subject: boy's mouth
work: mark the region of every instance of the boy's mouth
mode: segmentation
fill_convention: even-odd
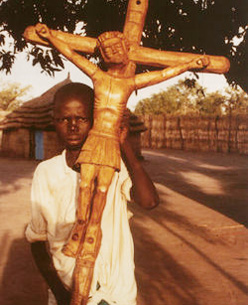
[[[67,139],[72,139],[70,140],[79,139],[81,138],[80,134],[76,133],[71,133],[67,135]]]
[[[66,140],[68,141],[66,142],[77,143],[82,141],[81,137],[77,136],[69,136],[69,138],[68,136]]]

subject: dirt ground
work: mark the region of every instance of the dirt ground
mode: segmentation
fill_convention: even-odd
[[[156,184],[161,200],[160,206],[151,211],[143,211],[133,203],[130,208],[134,214],[131,224],[135,245],[136,274],[139,292],[138,297],[138,305],[248,305],[248,160],[247,156],[217,154],[213,153],[198,153],[168,150],[145,150],[143,154],[145,158],[144,165]],[[30,217],[29,204],[29,196],[32,174],[38,162],[6,158],[0,158],[0,238],[1,242],[0,271],[0,305],[46,305],[45,285],[32,260],[28,243],[25,240],[23,232]]]

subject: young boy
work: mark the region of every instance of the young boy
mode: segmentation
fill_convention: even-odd
[[[26,236],[31,245],[31,250],[35,261],[50,289],[48,304],[69,305],[71,296],[70,291],[72,286],[73,272],[75,265],[75,258],[65,256],[61,251],[69,236],[76,219],[76,214],[79,180],[80,175],[72,168],[92,126],[94,93],[92,89],[85,85],[78,83],[71,83],[59,89],[54,96],[54,119],[56,130],[65,147],[61,155],[54,157],[39,164],[34,174],[31,196],[32,202],[32,219],[26,230]],[[158,203],[158,196],[152,182],[137,159],[128,141],[127,126],[123,126],[120,132],[120,143],[122,155],[121,167],[120,171],[115,173],[108,191],[107,199],[101,222],[102,240],[100,251],[96,261],[88,305],[135,305],[137,292],[134,274],[133,243],[128,221],[127,203],[130,199],[130,193],[133,200],[145,208],[154,208]]]

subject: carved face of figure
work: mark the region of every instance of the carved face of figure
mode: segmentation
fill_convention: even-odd
[[[119,32],[119,35],[116,35],[111,37],[105,36],[106,37],[100,36],[102,38],[98,39],[100,52],[106,64],[126,64],[128,60],[127,49],[125,42],[125,40],[121,37]]]

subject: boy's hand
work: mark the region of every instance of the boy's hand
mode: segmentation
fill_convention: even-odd
[[[47,39],[51,36],[50,29],[44,24],[39,23],[35,25],[35,29],[37,34],[42,38],[46,38]]]

